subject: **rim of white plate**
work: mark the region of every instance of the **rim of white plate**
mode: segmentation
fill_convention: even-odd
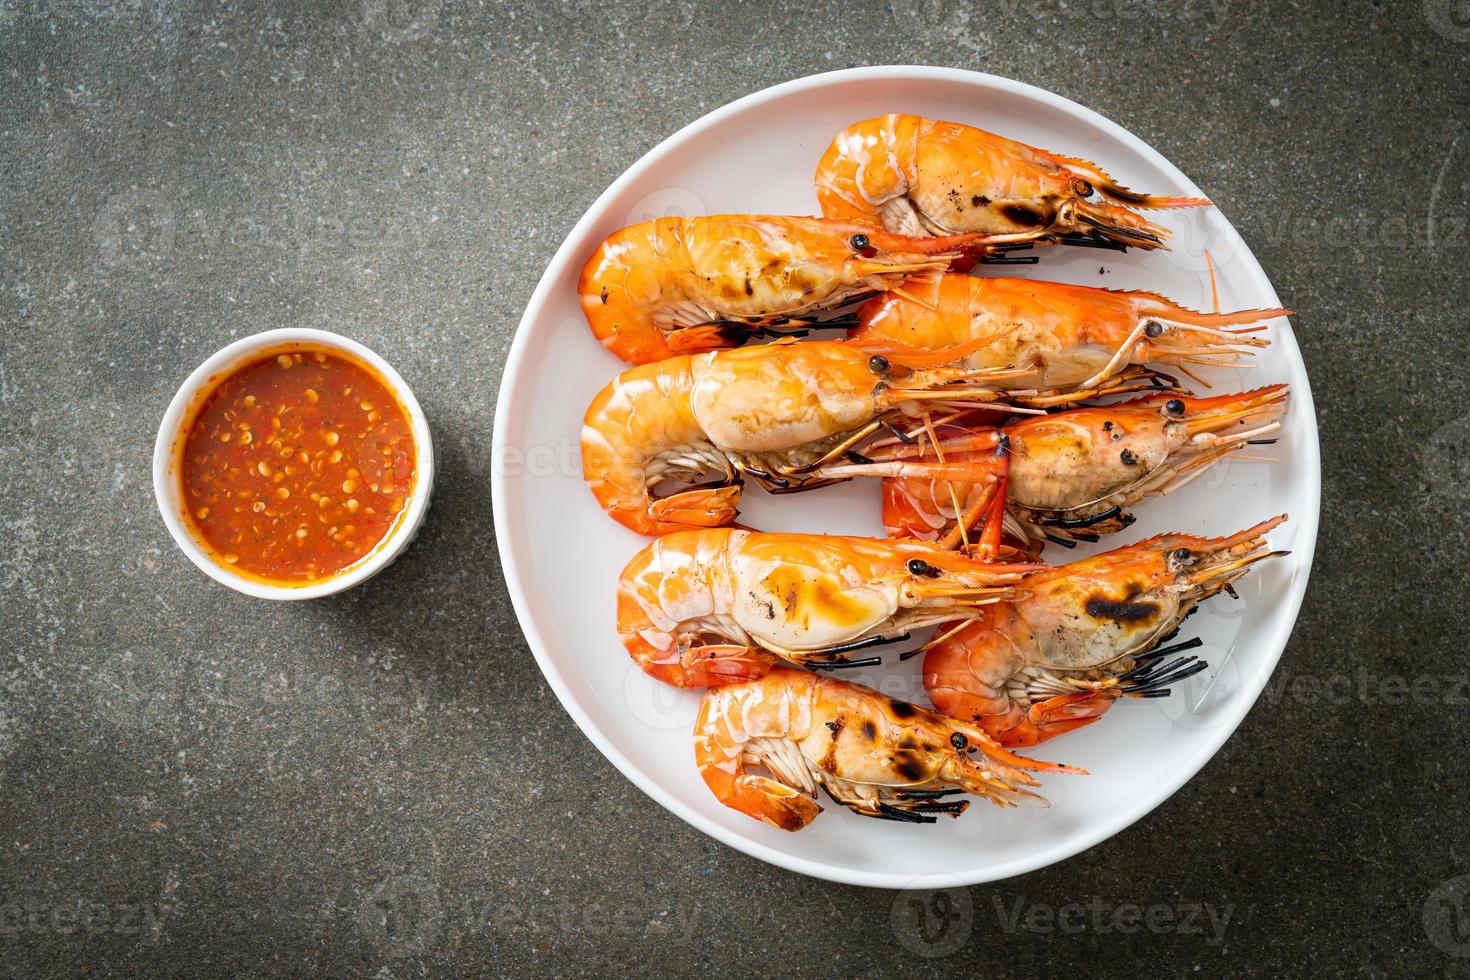
[[[521,558],[514,549],[507,506],[507,478],[501,467],[492,466],[492,509],[504,580],[521,627],[540,668],[564,709],[599,751],[635,786],[682,820],[720,842],[766,862],[813,877],[853,885],[897,889],[928,889],[980,884],[1030,872],[1081,853],[1138,821],[1175,793],[1211,759],[1248,714],[1275,669],[1297,619],[1311,570],[1319,524],[1321,483],[1320,450],[1313,399],[1303,363],[1299,378],[1291,382],[1295,409],[1305,414],[1313,438],[1296,447],[1311,478],[1309,512],[1294,511],[1293,520],[1300,529],[1300,570],[1283,600],[1288,612],[1282,634],[1273,640],[1265,669],[1235,703],[1231,718],[1214,727],[1192,756],[1133,809],[1100,815],[1090,830],[1044,850],[1019,858],[964,871],[913,876],[864,871],[805,859],[729,833],[653,783],[604,737],[573,696],[534,625],[522,580]],[[507,421],[525,378],[520,369],[530,341],[531,328],[548,302],[558,269],[590,252],[595,243],[583,241],[608,207],[643,171],[686,142],[753,107],[806,90],[857,81],[877,79],[960,82],[1037,101],[1078,116],[1104,130],[1189,188],[1188,193],[1203,194],[1188,177],[1158,152],[1119,124],[1080,104],[1030,84],[986,73],[942,67],[896,65],[855,68],[811,75],[763,89],[722,106],[681,128],[638,159],[593,202],[559,247],[537,285],[518,326],[503,372],[492,436],[492,461],[505,458]],[[1223,232],[1250,263],[1249,275],[1273,307],[1281,303],[1252,252],[1227,219]],[[1283,321],[1281,332],[1296,342],[1289,324]]]

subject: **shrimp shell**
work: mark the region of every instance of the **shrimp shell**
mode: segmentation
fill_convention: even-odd
[[[702,779],[722,803],[774,827],[792,832],[803,828],[822,811],[813,798],[820,786],[838,803],[861,815],[909,823],[934,823],[941,813],[955,818],[969,806],[969,800],[944,800],[954,794],[973,794],[1006,808],[1020,802],[1047,803],[1031,789],[1039,784],[1032,772],[1082,774],[1082,770],[1017,756],[1000,747],[980,729],[856,684],[778,666],[759,679],[710,689],[705,695],[694,728],[694,754]],[[770,775],[751,771],[759,766]]]
[[[844,653],[904,638],[915,629],[974,618],[979,607],[1011,597],[1010,586],[1038,565],[983,562],[919,542],[832,535],[757,532],[723,528],[670,533],[653,541],[630,560],[619,579],[618,630],[631,657],[649,675],[680,687],[705,686],[761,677],[780,659],[818,667],[860,666],[879,661],[846,659]]]
[[[873,294],[909,274],[969,264],[967,250],[983,249],[984,235],[907,238],[869,225],[818,218],[765,215],[721,215],[702,217],[667,217],[620,229],[602,243],[584,265],[578,288],[581,305],[593,333],[616,357],[637,365],[668,357],[738,346],[755,334],[802,330],[832,311]],[[827,320],[826,326],[846,326],[849,322]]]
[[[1005,746],[1032,745],[1094,722],[1120,697],[1148,698],[1166,696],[1171,686],[1207,667],[1194,655],[1167,661],[1168,656],[1200,645],[1198,640],[1161,648],[1202,600],[1231,588],[1255,563],[1287,553],[1270,549],[1265,536],[1287,518],[1284,514],[1228,537],[1212,538],[1166,533],[1120,549],[1027,575],[1015,601],[988,606],[970,623],[931,646],[924,661],[924,684],[936,708],[948,716],[979,725]]]
[[[915,115],[891,114],[853,124],[835,138],[818,165],[814,181],[821,210],[829,218],[872,223],[905,235],[949,235],[966,232],[985,232],[993,243],[1064,243],[1165,249],[1172,233],[1167,227],[1143,218],[1133,209],[1165,209],[1207,206],[1207,198],[1143,195],[1126,189],[1091,161],[1066,157],[959,123],[929,120]]]

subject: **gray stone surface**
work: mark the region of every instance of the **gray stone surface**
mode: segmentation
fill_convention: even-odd
[[[973,975],[1466,973],[1470,968],[1467,643],[1467,357],[1470,20],[1458,2],[873,2],[859,6],[386,0],[186,6],[173,0],[0,0],[0,975],[381,975],[748,971],[867,975],[962,971]],[[896,62],[967,66],[1031,81],[1103,111],[1161,149],[1222,204],[1292,307],[1320,405],[1326,483],[1317,569],[1292,642],[1267,695],[1211,765],[1155,813],[1081,857],[997,886],[918,898],[824,884],[763,865],[705,838],[643,797],[574,729],[538,675],[499,583],[490,512],[488,444],[498,377],[518,314],[555,246],[598,192],[658,139],[709,109],[763,86],[828,68]],[[390,573],[338,600],[286,606],[247,600],[208,582],[174,549],[155,511],[147,473],[155,423],[186,370],[233,337],[278,325],[316,325],[360,336],[412,378],[435,427],[443,471],[423,537]],[[1136,936],[1115,927],[1131,906],[1159,909]]]

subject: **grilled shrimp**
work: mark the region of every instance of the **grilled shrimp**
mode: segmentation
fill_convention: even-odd
[[[952,717],[979,725],[1005,746],[1033,745],[1095,721],[1120,697],[1150,698],[1168,695],[1170,686],[1207,667],[1194,655],[1169,661],[1168,656],[1200,645],[1198,640],[1161,648],[1200,601],[1230,587],[1258,561],[1287,553],[1269,549],[1264,536],[1286,519],[1284,514],[1231,536],[1215,539],[1167,533],[1130,546],[1025,576],[1016,601],[985,606],[974,621],[930,646],[924,662],[924,684],[938,710]]]
[[[881,462],[864,459],[856,450],[891,419],[933,401],[974,406],[989,404],[1002,395],[992,386],[1010,375],[1005,370],[908,369],[840,340],[769,344],[674,358],[625,370],[597,395],[586,412],[581,440],[584,476],[603,509],[628,528],[649,535],[682,529],[727,525],[735,519],[743,476],[749,475],[775,493],[803,489],[857,476],[944,476],[964,478],[969,471],[934,459],[907,461],[900,452]],[[712,475],[716,480],[661,497],[654,492],[667,479],[693,483]],[[951,356],[913,353],[918,363]]]
[[[966,464],[992,467],[977,483],[964,483],[930,475],[884,479],[883,514],[886,534],[933,541],[953,548],[966,540],[968,527],[982,517],[998,483],[1003,485],[1008,529],[1027,544],[1050,540],[1067,547],[1131,526],[1134,517],[1123,509],[1146,497],[1168,494],[1201,476],[1209,465],[1250,444],[1271,443],[1289,394],[1284,384],[1243,393],[1200,398],[1161,394],[1103,407],[1073,409],[1018,421],[998,428],[939,430],[951,469],[962,472]],[[968,442],[975,447],[956,451]]]
[[[1256,348],[1268,347],[1269,340],[1253,336],[1265,326],[1230,329],[1290,314],[1289,310],[1276,308],[1201,314],[1148,291],[1123,291],[1006,277],[987,278],[950,274],[912,278],[861,306],[851,339],[878,353],[886,342],[908,349],[952,348],[958,345],[981,345],[957,363],[967,367],[1030,368],[1030,373],[1004,383],[1018,395],[1031,388],[1030,405],[1057,405],[1101,395],[1159,387],[1159,376],[1142,365],[1169,364],[1192,376],[1190,366],[1243,366]]]
[[[1004,807],[1023,801],[1045,805],[1046,800],[1030,790],[1039,784],[1031,772],[1082,774],[1081,770],[1017,756],[1000,747],[982,730],[856,684],[778,666],[761,678],[706,691],[693,731],[696,763],[706,784],[723,804],[780,829],[796,832],[822,812],[814,798],[819,785],[838,803],[861,815],[910,823],[934,823],[940,813],[956,818],[971,801],[942,799],[956,794],[972,794]],[[758,766],[770,775],[752,772]]]
[[[974,618],[983,605],[1009,598],[1011,585],[1038,565],[981,562],[919,542],[810,534],[760,533],[737,528],[670,533],[650,543],[627,564],[618,583],[618,631],[632,659],[649,675],[679,687],[707,686],[762,677],[781,659],[813,667],[867,666],[879,662],[878,658],[845,659],[846,652],[902,639],[913,629]]]
[[[582,307],[595,336],[618,358],[639,365],[671,356],[739,346],[751,335],[810,325],[818,315],[869,296],[909,273],[946,270],[955,264],[970,265],[964,250],[981,246],[984,235],[908,238],[867,225],[817,218],[757,215],[724,215],[692,218],[667,217],[621,229],[602,243],[583,267],[578,287]]]
[[[1138,215],[1134,209],[1161,209],[1206,206],[1209,200],[1196,197],[1161,197],[1136,193],[1117,184],[1108,174],[1089,161],[1061,156],[968,126],[893,113],[854,124],[837,136],[818,165],[814,181],[821,209],[828,218],[869,223],[910,236],[984,232],[997,242],[1048,244],[1054,242],[1110,247],[1167,248],[1171,230]]]

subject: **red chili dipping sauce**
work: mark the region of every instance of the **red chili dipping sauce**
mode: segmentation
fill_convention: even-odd
[[[303,584],[330,577],[367,555],[390,531],[414,490],[416,453],[410,418],[390,388],[371,368],[338,350],[298,346],[243,365],[220,382],[196,411],[188,429],[180,464],[185,520],[216,560],[244,576],[281,584]]]

